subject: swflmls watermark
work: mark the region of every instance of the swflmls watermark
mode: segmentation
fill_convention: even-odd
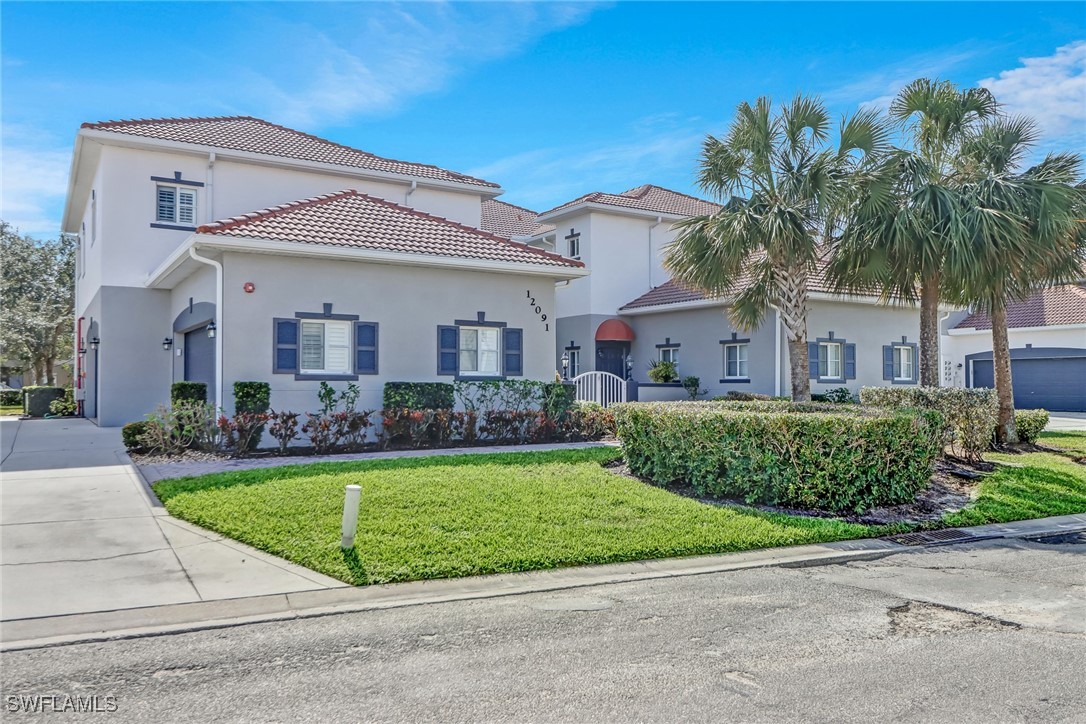
[[[118,711],[118,701],[115,695],[92,695],[84,696],[62,695],[33,695],[8,695],[4,697],[6,712],[13,713],[111,713]]]

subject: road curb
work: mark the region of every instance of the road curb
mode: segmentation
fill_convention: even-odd
[[[880,539],[857,540],[674,559],[664,559],[483,576],[358,587],[349,587],[81,614],[0,621],[0,651],[9,652],[78,644],[139,638],[393,608],[540,593],[593,586],[776,567],[795,568],[836,565],[879,559],[893,554],[923,551],[924,547],[908,547]],[[959,529],[985,539],[1034,537],[1086,531],[1086,514]]]

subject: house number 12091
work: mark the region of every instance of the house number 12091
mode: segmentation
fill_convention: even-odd
[[[541,306],[536,304],[536,298],[532,296],[531,291],[527,290],[526,295],[529,306],[533,307],[535,313],[540,317],[540,321],[544,323],[545,331],[549,331],[549,322],[547,322],[548,318],[547,314],[543,313]]]

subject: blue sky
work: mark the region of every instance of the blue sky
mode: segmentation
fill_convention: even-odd
[[[1086,152],[1086,15],[1080,3],[608,3],[124,3],[2,3],[3,196],[0,216],[39,237],[57,234],[73,141],[80,122],[121,118],[247,114],[278,122],[382,155],[439,165],[501,183],[508,201],[543,210],[590,191],[619,191],[650,182],[693,193],[698,147],[705,134],[724,130],[737,103],[766,94],[782,100],[799,91],[820,94],[837,114],[866,104],[884,105],[897,89],[919,75],[990,87],[1011,111],[1035,114],[1045,131],[1043,147]]]

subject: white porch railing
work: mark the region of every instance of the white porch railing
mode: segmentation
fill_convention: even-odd
[[[627,382],[620,377],[611,373],[598,371],[584,372],[573,379],[576,390],[576,400],[581,401],[588,401],[595,402],[604,407],[627,401]]]

